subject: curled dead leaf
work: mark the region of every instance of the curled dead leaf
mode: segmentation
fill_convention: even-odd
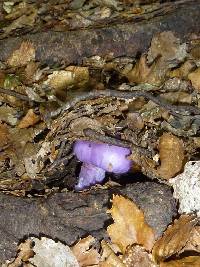
[[[73,253],[78,261],[80,267],[83,266],[94,266],[99,264],[100,256],[100,255],[96,249],[93,246],[95,242],[95,238],[91,236],[89,236],[87,237],[82,239],[75,245],[71,248]]]
[[[36,124],[36,123],[40,121],[40,116],[36,115],[33,110],[34,109],[29,109],[27,113],[22,119],[19,123],[18,126],[18,128],[27,128]]]
[[[162,237],[157,241],[156,242],[153,248],[152,253],[154,260],[157,262],[163,261],[173,255],[181,251],[181,250],[186,244],[190,237],[192,231],[197,221],[194,216],[184,215],[183,215],[177,220],[175,220],[173,225],[169,226]]]
[[[101,245],[103,252],[102,257],[102,261],[100,263],[100,267],[126,267],[126,266],[122,261],[115,253],[109,244],[103,240],[101,243]]]
[[[112,208],[108,211],[111,215],[114,221],[115,222],[106,229],[113,243],[119,246],[119,247],[123,253],[126,251],[127,246],[135,243],[143,245],[147,250],[151,250],[152,247],[155,241],[155,238],[153,230],[145,221],[144,215],[142,211],[136,206],[134,202],[121,196],[115,195],[117,196],[113,196],[112,204]]]
[[[158,175],[162,178],[165,179],[169,179],[173,177],[182,170],[184,163],[184,146],[182,140],[181,140],[177,137],[169,133],[165,133],[160,137],[159,142],[159,153],[161,164],[157,171]]]

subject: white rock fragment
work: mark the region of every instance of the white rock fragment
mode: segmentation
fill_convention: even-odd
[[[60,242],[55,242],[54,240],[44,237],[40,239],[32,237],[34,238],[30,238],[34,241],[35,244],[33,248],[33,249],[35,253],[34,257],[30,259],[30,262],[35,265],[33,266],[42,267],[79,267],[79,264],[72,251],[69,247],[65,245]]]
[[[200,161],[189,161],[185,166],[184,172],[182,174],[178,175],[174,178],[170,179],[169,181],[173,187],[174,191],[173,195],[174,195],[175,198],[179,200],[179,212],[188,214],[189,213],[196,212],[199,217],[200,215]]]

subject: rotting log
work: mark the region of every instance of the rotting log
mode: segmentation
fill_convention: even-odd
[[[91,29],[82,29],[63,32],[48,31],[46,32],[39,32],[18,37],[10,37],[0,41],[0,61],[6,61],[13,51],[20,47],[22,41],[28,40],[32,42],[36,50],[36,60],[49,65],[56,63],[74,64],[81,63],[83,58],[95,55],[103,56],[112,55],[113,57],[128,56],[134,57],[139,53],[146,51],[150,44],[152,37],[157,33],[164,31],[173,31],[182,41],[186,41],[191,34],[195,34],[198,35],[200,31],[199,24],[200,26],[200,1],[177,1],[160,8],[158,12],[151,14],[137,16],[137,20],[125,22],[117,22],[106,25],[95,27]]]
[[[47,198],[22,198],[0,193],[0,233],[1,237],[0,242],[0,263],[15,256],[18,242],[28,236],[37,236],[41,235],[48,236],[54,239],[61,240],[70,246],[81,237],[91,234],[100,239],[106,236],[106,226],[112,222],[111,218],[106,212],[111,205],[109,201],[113,194],[121,194],[128,197],[134,201],[144,212],[146,220],[153,228],[157,238],[161,235],[168,224],[172,221],[172,217],[176,215],[176,203],[172,196],[171,189],[165,185],[152,182],[146,182],[142,183],[137,183],[126,185],[126,187],[115,187],[111,189],[103,190],[102,189],[90,190],[88,192],[78,193],[71,192],[57,193],[52,195]]]

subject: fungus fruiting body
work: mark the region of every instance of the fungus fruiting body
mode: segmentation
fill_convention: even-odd
[[[78,191],[89,187],[97,183],[101,183],[105,177],[105,172],[110,172],[120,174],[128,172],[131,166],[131,161],[127,157],[131,152],[129,148],[119,147],[114,145],[110,145],[105,143],[98,143],[96,142],[77,140],[74,145],[74,153],[78,159],[83,163],[80,170],[78,184],[74,187]]]

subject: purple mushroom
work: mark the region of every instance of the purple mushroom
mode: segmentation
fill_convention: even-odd
[[[97,183],[101,183],[105,177],[105,172],[112,172],[116,174],[120,174],[128,172],[131,166],[132,162],[127,157],[131,152],[129,148],[119,147],[114,145],[110,145],[105,143],[99,143],[88,141],[82,141],[80,140],[75,142],[73,151],[77,158],[83,163],[79,175],[79,179],[78,183],[75,187],[76,190],[81,190]]]

